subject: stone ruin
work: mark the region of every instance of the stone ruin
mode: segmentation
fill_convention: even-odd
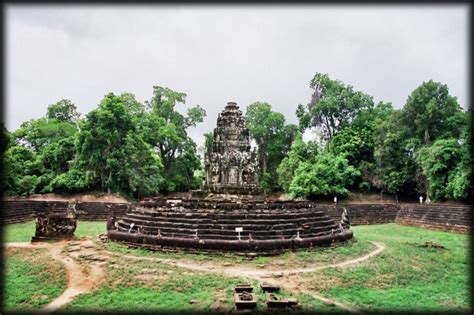
[[[255,194],[259,193],[258,184],[258,165],[255,150],[251,150],[249,130],[245,127],[245,119],[242,115],[242,112],[235,102],[228,102],[223,111],[218,115],[217,122],[217,126],[214,130],[212,146],[209,152],[205,153],[204,160],[206,175],[204,190],[214,193],[239,194]]]
[[[327,211],[320,211],[314,208],[312,203],[307,202],[267,200],[259,194],[256,156],[255,151],[251,152],[249,131],[245,126],[244,117],[235,102],[229,102],[217,119],[212,146],[205,156],[206,179],[203,192],[193,194],[189,197],[177,200],[161,198],[150,198],[133,205],[118,222],[112,215],[107,225],[107,235],[110,240],[121,242],[133,246],[166,251],[185,250],[202,252],[225,251],[248,255],[269,255],[295,249],[320,246],[327,246],[350,239],[352,235],[346,211],[340,221],[331,217]]]
[[[292,201],[272,201],[258,200],[235,202],[224,200],[211,200],[185,199],[174,202],[161,198],[157,198],[139,202],[118,221],[109,223],[108,238],[133,246],[165,251],[186,250],[200,252],[216,252],[228,251],[249,256],[256,254],[261,255],[272,255],[285,251],[311,247],[328,246],[351,239],[353,234],[351,229],[329,217],[327,212],[315,209],[313,203]]]
[[[73,235],[77,226],[77,214],[75,208],[75,203],[69,203],[66,213],[41,213],[36,216],[36,226],[35,235],[32,239],[32,242],[52,240],[69,240],[73,238]]]

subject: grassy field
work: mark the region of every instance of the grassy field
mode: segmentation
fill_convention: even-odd
[[[417,310],[430,311],[467,311],[469,307],[469,258],[468,254],[469,240],[468,236],[443,232],[433,231],[412,227],[401,226],[396,224],[386,224],[384,225],[362,226],[353,227],[354,233],[361,241],[368,240],[383,242],[386,246],[386,250],[372,259],[367,263],[355,268],[339,269],[332,268],[306,275],[303,281],[307,286],[323,295],[364,310],[376,311],[380,310],[407,311]],[[428,242],[433,242],[444,247],[444,249],[422,246]]]
[[[254,287],[258,297],[257,312],[266,310],[265,297],[262,291],[258,289],[259,283],[254,280],[235,277],[229,278],[211,273],[192,271],[155,262],[143,261],[129,261],[118,258],[108,263],[106,274],[107,281],[100,289],[90,293],[82,295],[66,306],[65,311],[98,311],[113,310],[132,311],[181,312],[230,312],[234,309],[233,296],[233,288],[240,283],[251,283]],[[329,310],[333,308],[313,299],[311,307],[318,310]],[[297,297],[283,290],[282,294],[287,297]],[[302,311],[298,307],[295,311]]]
[[[407,312],[416,310],[428,312],[457,311],[469,311],[469,236],[390,224],[365,226],[353,226],[355,240],[344,246],[306,251],[290,252],[277,256],[252,259],[234,255],[210,255],[183,253],[168,253],[152,252],[141,249],[131,249],[126,246],[111,242],[105,243],[104,248],[111,251],[141,256],[153,256],[163,258],[194,260],[220,265],[244,265],[268,269],[288,268],[331,263],[361,256],[375,248],[371,241],[382,242],[386,248],[383,252],[356,266],[343,268],[330,268],[315,272],[297,275],[291,278],[299,287],[361,310],[374,312],[390,310],[400,312]],[[257,289],[258,283],[252,280],[239,278],[228,278],[210,273],[192,271],[170,266],[163,263],[146,261],[134,261],[115,257],[104,265],[107,280],[96,291],[81,295],[66,306],[67,310],[116,310],[205,311],[214,310],[226,312],[233,310],[232,288],[238,283],[251,281]],[[43,304],[61,292],[60,278],[56,276],[63,273],[48,264],[43,254],[29,261],[30,253],[21,254],[10,249],[7,253],[7,263],[6,292],[19,292],[6,301],[10,308],[33,307]],[[324,312],[333,311],[340,312],[339,308],[324,303],[306,294],[283,292],[286,297],[298,297],[302,306],[294,311]],[[34,222],[9,225],[4,231],[7,241],[29,241],[34,232]],[[80,221],[75,236],[95,236],[105,231],[105,222],[92,222]],[[46,293],[39,293],[39,286],[45,282],[44,277],[50,267],[50,285],[43,288]],[[257,310],[265,310],[263,294],[258,290],[260,301]],[[443,248],[430,247],[430,242]]]
[[[14,310],[24,310],[35,309],[50,302],[64,291],[65,287],[65,275],[63,266],[50,258],[45,249],[20,249],[8,248],[5,253],[5,262],[4,295],[5,293],[4,304],[5,310],[9,311]]]
[[[34,220],[23,223],[13,224],[0,227],[3,237],[4,242],[30,242],[35,233],[35,221]]]

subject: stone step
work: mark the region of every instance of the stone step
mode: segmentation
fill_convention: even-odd
[[[139,214],[154,217],[179,218],[198,218],[202,219],[206,218],[225,219],[283,219],[285,220],[290,219],[310,217],[316,217],[327,216],[327,213],[320,211],[291,212],[285,213],[257,213],[253,212],[245,213],[208,213],[186,212],[152,211],[145,211],[137,209],[131,212],[133,214]]]
[[[144,220],[152,222],[182,222],[192,224],[231,224],[229,225],[238,224],[258,224],[269,225],[276,224],[293,223],[298,223],[302,224],[309,221],[318,222],[324,222],[329,220],[333,221],[334,220],[327,216],[320,216],[306,217],[287,219],[276,219],[272,218],[258,219],[247,218],[243,219],[225,218],[218,218],[214,219],[211,217],[196,218],[191,215],[187,217],[177,218],[173,217],[159,216],[148,216],[143,214],[131,213],[123,217],[129,220]]]
[[[157,203],[153,203],[147,202],[138,204],[139,207],[150,208],[172,208],[178,206],[189,209],[206,209],[206,210],[219,208],[220,209],[231,210],[235,209],[242,210],[249,209],[253,210],[266,209],[290,209],[311,208],[315,206],[311,203],[305,202],[279,202],[275,201],[266,203],[258,202],[243,202],[239,203],[235,202],[221,202],[217,201],[209,202],[192,202],[188,200],[183,200],[179,203],[174,204],[163,202]],[[325,207],[325,205],[317,205],[320,207]],[[331,204],[326,207],[333,207]]]
[[[264,235],[256,234],[252,233],[252,239],[256,240],[287,239],[292,239],[297,235],[291,231],[288,231],[287,233]],[[198,238],[204,240],[208,239],[219,240],[237,240],[238,238],[237,234],[232,235],[222,234],[214,234],[210,233],[198,233]],[[160,230],[160,234],[164,237],[176,237],[189,238],[191,239],[195,237],[195,232],[191,233],[184,231],[172,231],[172,232]],[[330,235],[332,230],[325,230],[327,231],[300,233],[300,237],[303,238],[326,235]],[[249,233],[241,233],[241,240],[249,240]],[[128,232],[128,229],[119,226],[118,230],[122,232]],[[157,233],[148,233],[152,235],[157,235]]]
[[[127,221],[122,219],[117,222],[128,229],[130,227],[131,223],[135,223],[133,228],[139,227],[143,229],[155,230],[162,229],[177,229],[193,231],[198,230],[209,230],[218,231],[224,233],[228,233],[232,234],[235,233],[235,226],[227,228],[222,229],[222,226],[216,225],[209,227],[196,226],[177,224],[160,225],[140,224],[141,223]],[[286,225],[274,226],[263,226],[266,228],[261,230],[261,226],[254,226],[250,225],[243,227],[244,231],[248,231],[257,233],[276,232],[288,230],[301,231],[318,229],[331,228],[339,225],[328,223],[323,225],[318,223],[309,223],[303,227],[290,224]]]
[[[236,223],[230,224],[204,224],[199,222],[195,223],[175,222],[168,222],[164,221],[160,222],[155,222],[143,220],[131,219],[126,217],[121,220],[129,226],[132,222],[139,226],[157,228],[176,228],[199,229],[210,229],[234,231],[236,227],[241,227],[245,230],[251,229],[255,231],[267,231],[271,230],[276,231],[288,229],[299,229],[297,228],[306,229],[314,227],[331,226],[335,224],[334,220],[316,221],[307,221],[301,224],[289,222],[289,223],[271,225],[269,224],[258,224],[254,223],[240,224]]]
[[[157,235],[159,229],[161,233],[167,233],[171,234],[176,233],[181,233],[194,236],[197,230],[199,236],[200,234],[202,239],[206,234],[214,235],[221,235],[236,236],[238,233],[233,230],[211,229],[197,229],[170,227],[163,227],[140,225],[135,224],[132,230],[137,231],[138,226],[142,232]],[[251,233],[256,236],[265,236],[288,235],[296,235],[298,231],[300,231],[300,235],[327,231],[337,228],[335,224],[331,225],[321,226],[314,226],[301,230],[297,228],[290,228],[282,230],[255,230],[250,227],[241,234]],[[130,228],[130,224],[122,221],[118,221],[119,226],[127,232]]]

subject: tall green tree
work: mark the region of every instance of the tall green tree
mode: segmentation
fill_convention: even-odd
[[[62,100],[54,104],[48,106],[47,112],[46,116],[38,119],[33,119],[22,124],[16,131],[11,134],[11,150],[6,152],[7,167],[9,168],[8,182],[10,183],[7,189],[7,193],[21,194],[44,193],[52,192],[53,188],[52,183],[57,176],[67,171],[69,167],[69,163],[73,160],[75,152],[74,143],[77,132],[77,127],[75,117],[78,117],[74,104],[68,100]],[[19,169],[25,170],[18,173]],[[20,186],[29,187],[24,189]]]
[[[74,103],[67,99],[62,99],[55,103],[48,106],[47,113],[46,115],[47,119],[55,119],[59,121],[64,122],[75,123],[80,116]]]
[[[260,172],[260,183],[263,189],[267,191],[278,190],[278,175],[276,171],[278,166],[290,149],[293,140],[298,131],[297,126],[291,124],[285,125],[285,118],[283,114],[278,112],[274,112],[270,104],[263,102],[254,102],[247,107],[246,112],[246,126],[248,127],[251,137],[255,140],[258,147],[258,153]]]
[[[413,157],[416,156],[416,160],[417,166],[415,178],[417,183],[418,191],[436,199],[445,198],[449,196],[447,194],[440,192],[439,183],[444,181],[439,179],[440,174],[435,175],[427,168],[429,157],[422,157],[427,154],[434,154],[440,151],[444,152],[446,157],[447,152],[452,152],[453,146],[449,148],[448,144],[459,142],[467,144],[468,117],[467,113],[463,111],[456,98],[450,95],[447,85],[431,80],[423,83],[410,94],[406,103],[401,112],[400,121],[406,130],[406,142]],[[436,146],[430,147],[440,139],[450,140],[446,142],[440,142]],[[460,174],[457,178],[463,178]],[[444,147],[442,151],[439,146]],[[441,161],[438,165],[444,164]],[[435,195],[430,196],[430,192]]]
[[[145,108],[131,94],[115,95],[111,93],[106,95],[97,108],[87,114],[85,119],[79,123],[81,131],[78,136],[78,156],[77,161],[84,169],[86,179],[80,181],[84,181],[93,188],[97,188],[103,191],[112,192],[123,192],[138,195],[158,193],[163,183],[162,164],[159,157],[145,140],[145,129],[142,122],[146,120]]]
[[[328,144],[328,150],[347,159],[350,164],[360,171],[361,176],[354,181],[354,188],[368,190],[379,185],[379,179],[376,172],[376,162],[374,156],[376,129],[377,124],[386,121],[393,111],[392,105],[388,103],[379,102],[376,106],[360,110],[353,118],[351,122],[342,127],[332,138]]]
[[[435,141],[432,145],[423,147],[417,151],[416,157],[417,161],[421,166],[423,173],[426,177],[429,183],[428,190],[428,195],[436,200],[445,199],[463,199],[467,198],[470,184],[469,181],[470,173],[468,165],[470,165],[470,158],[467,146],[463,146],[456,140],[451,138],[449,139],[440,139]]]
[[[303,161],[311,162],[315,159],[318,154],[319,148],[316,142],[311,142],[311,141],[306,144],[303,140],[301,134],[297,134],[295,138],[292,143],[288,156],[283,159],[277,169],[278,178],[278,182],[280,186],[284,192],[289,193],[291,183],[293,180],[296,170]]]
[[[373,98],[359,91],[355,91],[351,85],[345,85],[342,81],[330,79],[327,74],[316,73],[310,83],[310,87],[313,91],[311,102],[305,106],[300,104],[297,108],[296,114],[299,119],[300,128],[302,132],[307,128],[312,127],[320,128],[323,134],[324,139],[328,141],[342,128],[352,121],[352,120],[361,110],[373,107]]]
[[[149,110],[146,128],[146,142],[156,149],[162,161],[166,186],[163,188],[167,191],[181,191],[196,188],[196,181],[192,174],[201,167],[194,141],[188,136],[187,129],[194,126],[198,123],[202,122],[206,114],[205,110],[198,105],[188,109],[186,116],[176,110],[176,106],[185,104],[186,94],[172,90],[166,87],[154,86],[152,99],[146,103]]]
[[[447,137],[457,138],[461,135],[459,126],[463,124],[465,119],[462,110],[455,97],[451,96],[446,85],[431,80],[423,83],[411,93],[402,111],[401,120],[411,136],[416,142],[416,146],[428,145],[440,138],[449,138]]]
[[[411,145],[409,139],[409,132],[402,122],[401,115],[401,111],[392,109],[390,114],[384,119],[380,119],[376,124],[374,136],[374,156],[377,168],[376,171],[377,179],[374,185],[384,192],[397,195],[401,194],[409,196],[417,194],[417,185],[416,181],[417,173],[417,166],[414,157],[414,150]]]

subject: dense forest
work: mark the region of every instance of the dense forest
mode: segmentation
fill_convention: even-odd
[[[402,109],[394,109],[391,103],[375,103],[372,97],[324,74],[317,73],[310,82],[312,93],[310,103],[297,106],[298,125],[287,124],[284,114],[272,110],[272,106],[264,102],[256,102],[247,106],[245,114],[248,128],[257,146],[260,169],[260,185],[264,192],[284,192],[293,197],[316,197],[345,196],[351,191],[373,191],[408,197],[424,194],[432,200],[466,200],[471,189],[470,117],[450,94],[447,85],[432,81],[424,82],[409,95]],[[155,85],[151,100],[142,103],[136,100],[133,94],[107,94],[96,108],[82,117],[71,100],[61,100],[49,106],[44,117],[24,122],[19,129],[9,132],[3,126],[2,149],[4,160],[3,189],[7,195],[28,195],[38,193],[114,192],[138,198],[164,192],[184,191],[199,188],[203,179],[202,161],[197,152],[197,145],[188,135],[188,129],[203,121],[207,112],[200,106],[191,107],[184,116],[175,108],[185,103],[186,94]],[[303,134],[308,130],[314,131],[311,141],[303,141]],[[205,134],[205,147],[212,145],[212,134]]]

